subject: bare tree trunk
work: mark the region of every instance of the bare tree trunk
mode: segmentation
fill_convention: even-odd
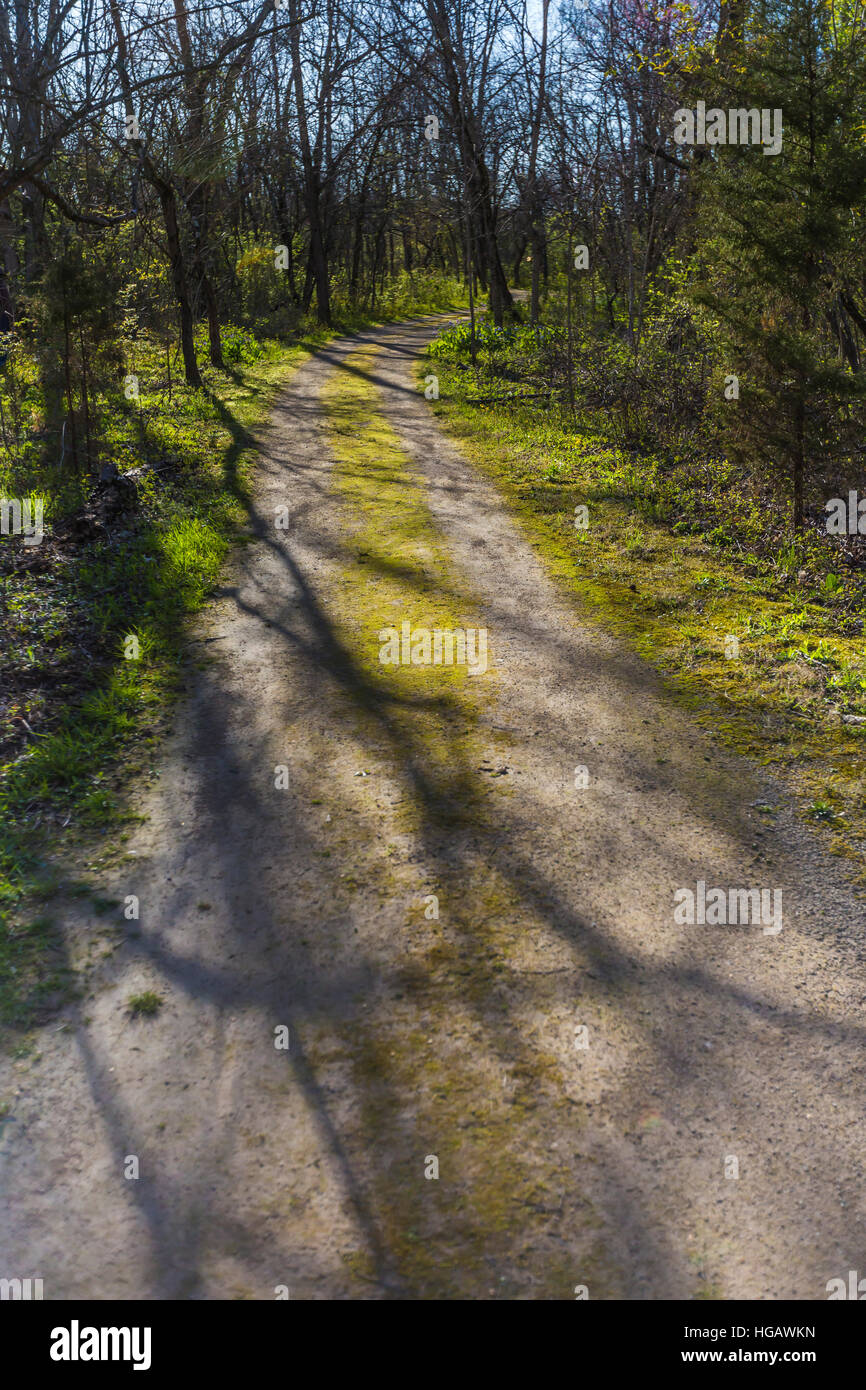
[[[164,181],[158,189],[166,233],[172,280],[179,312],[181,346],[187,385],[200,389],[203,385],[195,354],[192,310],[177,218],[176,196],[171,185]]]
[[[208,320],[209,342],[209,353],[211,364],[218,369],[225,369],[225,364],[222,351],[219,311],[216,296],[212,282],[206,271],[202,267],[201,276],[201,283],[204,296]]]
[[[207,190],[203,177],[199,176],[187,204],[192,228],[194,247],[194,271],[205,305],[208,323],[210,361],[215,368],[224,369],[217,299],[209,272],[209,261],[207,215]],[[183,142],[200,160],[205,158],[206,137],[204,112],[205,98],[204,84],[196,75],[185,0],[174,0],[175,19],[179,46],[184,69],[184,95],[187,108],[187,119]]]
[[[805,408],[803,390],[801,385],[795,405],[795,444],[793,464],[793,526],[796,531],[802,528],[804,519],[804,483],[806,456],[805,439]]]
[[[301,150],[306,210],[310,233],[309,267],[316,287],[317,317],[321,324],[330,326],[331,320],[329,275],[321,215],[321,191],[310,142],[303,83],[303,70],[300,51],[300,19],[299,0],[291,0],[290,13],[291,26],[290,35],[291,59],[298,125],[298,137]]]
[[[542,0],[542,33],[539,60],[538,93],[532,119],[528,181],[530,221],[530,241],[532,248],[532,264],[530,317],[533,325],[538,325],[540,314],[540,276],[543,259],[546,253],[546,239],[541,201],[538,188],[537,161],[546,91],[546,80],[549,0]]]
[[[81,385],[82,407],[85,436],[85,463],[88,471],[92,463],[88,389],[87,357],[83,325],[79,315],[79,336],[81,356],[81,370],[82,380]]]
[[[69,430],[73,463],[77,472],[78,467],[78,459],[74,404],[72,392],[72,387],[70,357],[71,357],[70,344],[69,317],[64,292],[63,322],[64,326],[64,368]]]
[[[467,65],[462,33],[456,26],[459,21],[459,11],[453,35],[448,0],[426,0],[426,13],[438,46],[438,54],[444,73],[448,104],[462,160],[470,224],[475,224],[476,270],[489,276],[490,310],[498,327],[502,325],[504,308],[513,309],[513,304],[502,265],[496,235],[494,208],[489,173],[484,159],[479,112],[473,109],[467,76]]]
[[[187,384],[200,389],[203,385],[194,350],[192,311],[177,214],[176,194],[170,181],[159,172],[145,151],[143,140],[137,139],[131,142],[137,149],[146,175],[159,196],[165,229],[172,281],[179,312],[181,345]],[[127,44],[117,0],[107,0],[117,41],[117,65],[127,119],[135,115],[131,84],[128,72]]]

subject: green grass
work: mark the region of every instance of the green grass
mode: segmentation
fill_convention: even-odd
[[[162,1007],[164,1000],[160,995],[153,991],[146,991],[129,997],[127,1004],[128,1010],[133,1017],[151,1017],[156,1015]]]
[[[413,301],[409,285],[397,285],[376,308],[376,317],[339,306],[332,331],[309,325],[295,342],[259,341],[245,330],[225,330],[226,372],[203,368],[206,391],[192,391],[174,377],[169,388],[164,351],[141,337],[125,345],[127,371],[138,378],[138,400],[128,401],[119,380],[91,406],[95,466],[111,460],[122,473],[145,464],[133,521],[114,542],[56,543],[53,529],[78,511],[93,486],[93,478],[59,473],[44,444],[47,419],[37,364],[17,345],[0,386],[7,445],[0,454],[0,496],[43,496],[46,534],[36,568],[6,572],[0,548],[0,677],[10,695],[0,706],[0,1029],[19,1031],[49,1014],[74,991],[74,979],[64,962],[57,925],[39,912],[46,901],[94,894],[91,867],[122,846],[134,776],[151,768],[171,704],[182,686],[187,618],[209,600],[229,547],[247,537],[252,472],[262,425],[292,370],[330,337],[405,313],[435,312],[451,305],[454,286],[429,284]],[[205,337],[199,330],[200,361]]]
[[[347,358],[347,371],[336,373],[321,394],[336,460],[332,481],[339,499],[346,507],[346,543],[354,562],[344,575],[344,612],[351,615],[351,634],[346,636],[366,677],[389,693],[396,689],[407,696],[429,689],[432,678],[443,694],[456,696],[474,683],[461,666],[379,666],[379,630],[408,620],[412,626],[450,628],[478,625],[472,614],[474,602],[450,564],[438,529],[397,435],[384,416],[375,386],[368,380],[378,350],[362,349]]]
[[[334,465],[331,483],[345,565],[327,607],[346,656],[346,725],[379,763],[391,764],[401,793],[389,816],[392,831],[425,846],[428,890],[442,896],[443,925],[432,930],[422,950],[412,945],[412,987],[425,990],[424,1032],[406,1025],[411,1012],[351,1020],[352,1080],[361,1099],[360,1125],[370,1141],[388,1125],[393,1091],[412,1096],[418,1133],[433,1135],[445,1185],[459,1166],[460,1190],[449,1195],[459,1224],[460,1282],[476,1288],[520,1221],[526,1192],[545,1203],[562,1183],[556,1154],[529,1168],[514,1140],[516,1115],[531,1138],[540,1093],[565,1112],[564,1083],[556,1058],[539,1049],[521,1061],[512,1096],[493,1092],[471,1048],[445,1066],[436,1057],[463,1009],[469,1008],[495,1032],[514,937],[508,924],[515,907],[513,885],[476,848],[471,893],[465,891],[465,827],[484,845],[502,831],[498,807],[506,788],[489,789],[477,769],[502,741],[484,722],[496,692],[495,652],[488,672],[476,678],[459,667],[379,665],[380,629],[408,620],[412,626],[477,627],[478,602],[427,505],[426,484],[384,414],[376,376],[376,350],[355,352],[322,392]],[[403,1162],[383,1166],[370,1188],[371,1210],[404,1280],[431,1296],[448,1296],[454,1287],[454,1269],[441,1259],[441,1242],[429,1239],[431,1213],[423,1179],[417,1185]],[[371,843],[378,892],[391,902],[406,893],[406,878],[394,845],[385,856]],[[546,1273],[542,1293],[561,1298],[575,1281],[555,1263]],[[355,1275],[368,1276],[367,1256],[354,1252],[344,1257]],[[603,1261],[592,1263],[596,1286],[610,1287],[612,1278]],[[483,1097],[473,1108],[471,1129],[465,1123],[467,1096]],[[417,883],[413,912],[420,914],[425,900]],[[532,934],[535,919],[524,911],[523,930]]]
[[[62,978],[51,968],[53,931],[43,919],[27,924],[35,904],[57,892],[89,892],[87,877],[62,867],[81,833],[104,844],[120,830],[130,776],[151,759],[164,713],[178,688],[186,618],[205,602],[218,577],[228,546],[243,533],[251,465],[256,455],[256,432],[289,372],[315,345],[309,341],[287,347],[269,343],[255,360],[209,376],[207,393],[174,385],[170,403],[159,379],[158,361],[136,363],[141,385],[140,414],[133,418],[116,402],[105,410],[105,436],[122,470],[148,461],[171,460],[164,480],[155,472],[145,478],[134,523],[117,544],[54,545],[49,533],[43,543],[50,563],[40,572],[7,574],[1,616],[4,676],[14,692],[0,719],[3,756],[0,765],[0,1024],[21,1028],[58,1000]],[[87,487],[67,479],[56,491],[49,514],[56,520],[75,509]],[[12,494],[21,480],[6,472],[0,490]],[[22,718],[33,732],[24,741]]]
[[[827,584],[827,559],[812,542],[771,544],[761,530],[761,518],[724,463],[704,479],[666,459],[630,457],[606,441],[600,421],[591,427],[519,404],[480,405],[471,399],[483,393],[469,372],[436,360],[441,398],[432,407],[472,461],[496,483],[512,511],[563,587],[667,676],[670,690],[726,744],[763,762],[786,779],[800,814],[829,835],[832,851],[849,857],[861,882],[866,880],[866,726],[843,722],[866,714],[866,651],[862,633],[866,586],[854,573]],[[709,492],[729,519],[725,526],[695,522]],[[589,525],[575,528],[575,507],[587,506]],[[419,388],[431,366],[429,360],[419,368]]]

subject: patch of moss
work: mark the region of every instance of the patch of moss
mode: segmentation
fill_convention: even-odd
[[[440,364],[440,398],[432,408],[466,455],[497,487],[511,512],[566,594],[660,671],[670,693],[726,746],[772,767],[788,784],[799,816],[829,837],[829,849],[849,860],[856,881],[866,885],[866,726],[844,721],[866,715],[866,652],[860,624],[819,594],[805,591],[787,570],[687,533],[679,523],[670,525],[647,500],[657,463],[624,460],[595,440],[567,434],[558,423],[517,407],[472,405],[459,374]],[[831,788],[836,814],[822,820],[809,813],[814,800],[827,799]],[[578,506],[588,506],[590,524],[583,530],[575,526]],[[418,367],[419,388],[430,365]]]
[[[380,1279],[414,1297],[571,1296],[574,1283],[587,1281],[587,1267],[575,1272],[556,1256],[534,1264],[529,1285],[515,1275],[515,1231],[528,1253],[551,1249],[547,1237],[563,1192],[574,1187],[566,1156],[552,1156],[545,1126],[567,1103],[558,1064],[540,1049],[523,1047],[508,1013],[509,957],[514,948],[513,891],[494,867],[472,859],[470,892],[466,888],[468,829],[490,836],[496,821],[497,796],[477,771],[492,745],[479,726],[482,706],[489,708],[496,667],[476,678],[457,667],[384,666],[379,663],[380,633],[387,626],[475,626],[476,599],[452,564],[425,500],[423,484],[381,410],[371,376],[376,354],[367,348],[350,357],[323,394],[335,464],[332,482],[347,559],[334,606],[337,631],[353,676],[346,705],[367,745],[395,755],[405,796],[389,814],[389,825],[423,843],[426,890],[441,896],[442,916],[428,931],[381,1007],[375,1006],[345,1026],[360,1119],[370,1249],[343,1255],[358,1279]],[[376,887],[383,902],[405,893],[398,858],[381,845]],[[592,1257],[594,1292],[616,1296],[616,1276]],[[433,1155],[439,1162],[439,1179],[424,1178],[425,1163]],[[486,1043],[476,1047],[469,1032],[480,1020]],[[514,1072],[507,1092],[502,1083],[505,1056]],[[592,1214],[587,1216],[586,1251],[593,1250]]]

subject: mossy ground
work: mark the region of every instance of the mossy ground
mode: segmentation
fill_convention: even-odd
[[[514,1019],[523,1002],[510,994],[515,942],[513,893],[496,870],[466,851],[471,833],[495,836],[499,791],[490,791],[477,769],[492,748],[478,716],[495,701],[495,670],[474,678],[459,668],[379,665],[380,630],[407,620],[414,626],[477,626],[475,599],[450,561],[446,545],[424,500],[423,486],[381,410],[370,376],[376,355],[366,350],[352,355],[322,394],[336,463],[332,479],[348,558],[334,609],[340,636],[362,676],[354,708],[359,736],[370,746],[382,746],[381,721],[388,721],[388,745],[403,749],[404,797],[391,822],[395,833],[410,834],[423,849],[424,885],[441,903],[441,918],[426,923],[420,893],[415,894],[413,945],[396,1002],[353,1021],[347,1038],[368,1154],[388,1148],[388,1162],[368,1180],[376,1221],[400,1279],[420,1297],[454,1297],[455,1286],[502,1297],[525,1295],[528,1288],[515,1266],[514,1231],[528,1238],[554,1221],[566,1181],[545,1139],[545,1125],[553,1109],[571,1110],[556,1061],[542,1050],[524,1051]],[[532,1296],[572,1297],[573,1273],[551,1257],[548,1269],[532,1271]],[[406,882],[379,844],[377,880],[383,901],[406,898]],[[615,1291],[615,1278],[601,1256],[591,1262],[595,1288]],[[425,1159],[434,1154],[439,1161],[439,1181],[424,1179]],[[371,1279],[374,1269],[366,1256],[356,1274]],[[361,1258],[347,1253],[350,1268]]]
[[[397,438],[378,405],[378,395],[368,376],[376,353],[363,350],[347,359],[345,372],[337,373],[322,394],[336,461],[333,477],[335,491],[344,507],[344,541],[349,559],[335,607],[341,634],[366,685],[362,698],[405,730],[406,751],[418,750],[417,772],[438,780],[437,801],[443,814],[453,816],[471,815],[474,783],[457,772],[470,758],[468,746],[478,722],[481,679],[488,699],[493,673],[473,678],[462,665],[381,665],[379,658],[384,630],[409,622],[412,628],[464,629],[478,625],[474,599],[451,566],[420,485]]]
[[[606,445],[601,433],[584,434],[520,405],[483,406],[471,401],[467,376],[437,362],[441,397],[432,407],[467,456],[497,485],[511,510],[566,591],[666,675],[670,691],[726,745],[771,767],[788,783],[801,816],[827,834],[830,851],[848,858],[859,882],[866,883],[866,724],[844,722],[866,716],[866,650],[858,603],[841,605],[798,570],[795,556],[764,560],[732,548],[729,535],[710,537],[677,527],[667,499],[662,520],[653,499],[652,469]],[[588,526],[575,526],[577,507],[587,507]],[[419,381],[430,369],[429,361],[418,368]]]
[[[146,461],[170,461],[166,482],[156,470],[142,476],[135,519],[122,538],[72,547],[55,546],[49,529],[44,543],[50,563],[9,573],[4,580],[4,677],[14,694],[3,708],[3,752],[0,786],[0,1025],[19,1030],[60,1004],[72,989],[69,973],[57,964],[55,925],[39,912],[39,905],[61,889],[64,897],[91,896],[95,890],[94,870],[103,850],[118,847],[124,819],[131,819],[124,797],[132,775],[149,772],[171,702],[181,687],[186,618],[207,600],[230,543],[244,536],[248,514],[250,470],[257,453],[256,433],[290,370],[308,356],[313,342],[288,347],[270,343],[256,360],[210,376],[204,393],[175,385],[168,402],[157,363],[137,363],[141,393],[137,411],[118,410],[108,421],[113,456],[122,469]],[[46,526],[80,504],[89,484],[65,478],[46,509]],[[21,490],[22,478],[10,475],[1,480],[6,491]],[[138,641],[138,656],[127,658],[129,637]]]
[[[36,359],[17,344],[0,381],[6,451],[0,462],[0,495],[43,500],[46,536],[28,567],[0,565],[0,841],[0,1028],[22,1029],[48,1015],[72,994],[72,981],[55,950],[57,926],[40,909],[59,892],[65,897],[92,896],[99,870],[123,846],[125,821],[133,820],[128,793],[135,774],[157,775],[153,763],[174,700],[183,689],[188,617],[208,600],[230,546],[251,537],[252,473],[270,408],[292,370],[337,332],[369,326],[401,313],[444,309],[449,301],[431,290],[425,298],[388,300],[376,316],[345,312],[333,331],[307,326],[298,341],[258,340],[244,329],[225,330],[226,370],[204,369],[205,390],[192,390],[167,371],[164,351],[143,337],[127,345],[127,367],[137,381],[138,398],[128,400],[120,380],[91,406],[92,469],[110,461],[121,471],[151,465],[138,479],[135,518],[112,542],[58,544],[53,528],[81,508],[93,486],[93,473],[60,470],[46,452],[47,406]],[[126,659],[129,637],[138,643],[138,658]],[[21,541],[2,537],[0,544],[21,548]],[[203,330],[196,345],[204,352]]]

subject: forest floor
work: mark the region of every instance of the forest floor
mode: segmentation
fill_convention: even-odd
[[[149,782],[137,781],[130,797],[142,819],[127,841],[91,865],[117,907],[113,920],[59,894],[69,967],[87,979],[88,994],[38,1034],[38,1051],[1,1061],[0,1274],[44,1278],[45,1298],[575,1298],[825,1298],[827,1281],[864,1268],[864,902],[766,770],[725,750],[669,696],[660,678],[558,585],[492,487],[449,440],[416,385],[417,359],[441,318],[371,330],[331,343],[298,368],[272,416],[250,515],[254,532],[191,633],[184,697]],[[487,670],[379,664],[380,629],[401,625],[487,629]],[[697,884],[782,891],[782,928],[677,924],[673,895]]]

